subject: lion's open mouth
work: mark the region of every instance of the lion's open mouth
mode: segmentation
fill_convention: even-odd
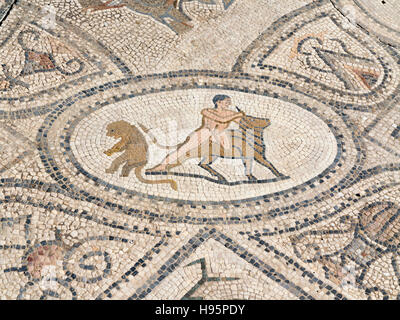
[[[106,135],[107,137],[111,137],[115,139],[117,139],[122,138],[120,136],[114,133],[107,133]]]

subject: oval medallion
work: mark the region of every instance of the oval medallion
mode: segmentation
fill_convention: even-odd
[[[338,152],[337,141],[333,133],[323,120],[311,112],[291,103],[268,97],[224,90],[202,90],[194,89],[152,94],[133,98],[98,109],[77,122],[69,142],[72,153],[71,161],[93,179],[117,190],[126,190],[165,200],[169,199],[198,202],[206,201],[217,202],[254,198],[288,189],[302,184],[317,176],[334,163]],[[216,107],[221,101],[225,104],[223,108]]]

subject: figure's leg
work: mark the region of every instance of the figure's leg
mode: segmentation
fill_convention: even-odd
[[[200,162],[199,165],[204,164],[211,165],[217,158],[217,156],[209,155],[207,155],[203,157]]]
[[[122,163],[128,160],[128,156],[126,154],[122,154],[122,155],[115,159],[112,163],[109,168],[104,171],[107,173],[112,174],[116,172]]]
[[[229,136],[226,130],[223,131],[219,132],[214,132],[214,134],[212,136],[212,140],[227,150],[231,149],[231,146],[233,142],[233,138],[229,133]]]
[[[129,161],[127,161],[123,167],[121,173],[121,177],[128,177],[132,169],[137,167],[141,165],[142,166],[143,166],[143,162],[136,163],[132,163]]]
[[[266,167],[271,170],[271,171],[276,177],[280,177],[285,176],[277,170],[272,164],[272,163],[267,160],[263,158],[259,157],[254,159],[262,165]]]
[[[253,159],[247,158],[242,158],[243,163],[245,170],[245,174],[247,177],[249,181],[257,181],[257,179],[254,175],[253,177],[252,173]]]
[[[215,176],[221,181],[226,181],[226,178],[211,167],[211,165],[217,158],[217,156],[205,156],[200,162],[198,165],[205,170],[214,176]]]
[[[149,172],[154,171],[165,171],[167,167],[172,168],[170,167],[175,166],[182,162],[187,158],[186,154],[191,151],[199,147],[204,141],[208,140],[211,135],[211,131],[207,129],[201,129],[194,132],[184,144],[180,146],[177,150],[169,154],[160,164],[153,168],[148,170]]]

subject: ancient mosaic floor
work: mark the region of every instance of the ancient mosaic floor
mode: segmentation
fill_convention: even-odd
[[[400,106],[399,102],[400,2],[396,0],[113,0],[0,0],[0,299],[400,299]]]

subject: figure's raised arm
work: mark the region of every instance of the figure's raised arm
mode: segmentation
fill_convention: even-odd
[[[236,117],[233,121],[237,123],[239,123],[242,119],[242,118],[246,116],[244,112],[240,111],[239,113],[238,111],[238,117]]]
[[[223,116],[212,109],[204,109],[200,112],[203,116],[212,120],[219,123],[227,123],[233,121],[239,120],[244,116],[244,112],[233,112],[233,111],[229,114],[227,115],[223,115]]]

